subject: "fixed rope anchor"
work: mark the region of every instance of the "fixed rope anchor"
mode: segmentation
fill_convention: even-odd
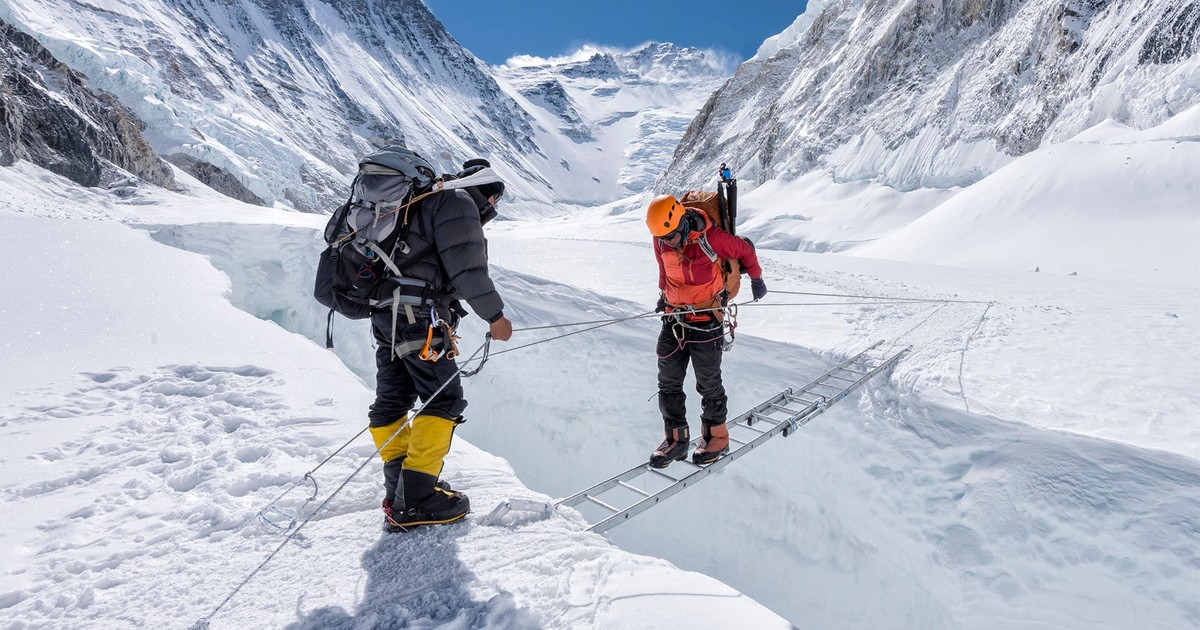
[[[281,508],[276,507],[276,503],[299,485],[294,485],[258,511],[257,516],[261,523],[283,531],[289,531],[294,528],[298,519],[298,513],[309,503],[316,499],[319,493],[319,486],[311,471],[304,474],[302,481],[312,483],[312,493],[299,508],[288,513]],[[278,520],[281,516],[288,519],[287,525],[282,525]]]
[[[479,520],[479,524],[492,526],[504,524],[504,518],[513,512],[526,512],[534,515],[533,520],[545,520],[552,516],[556,510],[550,502],[524,499],[518,499],[510,498],[497,505],[490,513]]]

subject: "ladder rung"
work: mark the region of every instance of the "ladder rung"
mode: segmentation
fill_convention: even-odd
[[[747,442],[740,440],[737,438],[730,436],[728,439],[733,442],[735,442],[743,445],[747,443]]]
[[[765,434],[768,432],[759,429],[751,425],[747,424],[740,424],[736,426],[738,426],[750,430],[754,431],[761,434]]]
[[[836,386],[818,382],[811,385],[813,387],[824,387],[835,390],[840,392],[844,388]]]
[[[855,383],[859,379],[848,379],[838,376],[831,374],[825,378],[833,379],[848,383]]]
[[[803,404],[808,405],[816,404],[820,402],[819,400],[809,400],[802,397],[798,395],[788,395],[787,397],[789,401],[794,402],[798,402]]]
[[[788,407],[774,404],[770,405],[770,407],[775,410],[787,413],[793,416],[802,412],[789,408]]]
[[[755,421],[768,421],[776,424],[777,425],[781,423],[781,421],[775,419],[765,415],[756,412],[751,415]]]
[[[626,483],[623,481],[618,481],[618,486],[619,485],[630,490],[647,497],[651,496],[651,493],[645,491],[641,489]]]
[[[584,497],[589,501],[597,505],[614,513],[618,513],[622,510],[620,510],[611,506],[606,503],[601,501],[590,495],[585,494]]]
[[[646,470],[662,477],[669,480],[673,483],[678,482],[679,479],[665,473],[658,469],[651,467],[647,465]]]

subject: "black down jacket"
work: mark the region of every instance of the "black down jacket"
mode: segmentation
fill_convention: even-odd
[[[412,224],[406,240],[411,255],[418,255],[417,259],[408,263],[402,274],[406,277],[425,281],[451,297],[465,301],[474,313],[485,320],[492,321],[502,314],[504,305],[489,275],[487,248],[478,208],[468,193],[462,190],[447,190],[430,196],[421,201],[410,220]],[[388,330],[391,326],[390,305],[387,310],[377,309],[372,316],[377,328]],[[395,258],[397,264],[409,259],[397,252]]]

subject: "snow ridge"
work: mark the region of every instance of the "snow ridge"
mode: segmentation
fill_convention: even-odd
[[[869,180],[901,190],[966,186],[1044,144],[1062,141],[1108,118],[1136,128],[1154,127],[1200,100],[1200,5],[1194,0],[1073,0],[1064,4],[1058,0],[907,0],[897,3],[840,0],[811,4],[807,13],[739,70],[698,116],[658,187],[683,189],[712,181],[714,156],[737,165],[744,179],[759,183],[821,169],[839,182]]]

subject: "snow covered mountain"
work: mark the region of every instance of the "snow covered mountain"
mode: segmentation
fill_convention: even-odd
[[[1065,140],[1107,119],[1139,129],[1155,126],[1200,101],[1200,4],[1194,0],[908,0],[894,3],[865,0],[815,0],[788,30],[769,40],[703,108],[661,183],[665,188],[698,186],[711,179],[711,163],[718,158],[737,165],[743,178],[759,183],[821,169],[838,182],[869,180],[900,190],[967,186],[1040,146]]]
[[[768,40],[707,103],[688,132],[657,189],[678,190],[713,183],[713,162],[729,161],[744,181],[739,231],[763,247],[859,255],[988,269],[1042,270],[1194,285],[1200,278],[1200,259],[1180,243],[1200,236],[1200,178],[1189,164],[1196,150],[1195,109],[1200,103],[1200,3],[1195,1],[919,0],[885,3],[856,0],[815,1],[786,31]],[[1069,247],[1046,249],[1047,238],[1065,229],[1075,235]],[[930,247],[930,239],[958,235],[958,248]]]
[[[200,0],[76,2],[8,0],[0,4],[0,16],[34,35],[48,49],[99,87],[115,94],[149,125],[145,133],[158,151],[186,171],[210,180],[205,171],[227,173],[258,203],[281,203],[307,210],[324,210],[343,196],[346,178],[359,156],[381,141],[400,140],[425,153],[446,171],[467,157],[486,155],[505,165],[507,172],[539,173],[548,159],[535,142],[529,116],[499,89],[484,66],[457,44],[419,0],[383,0],[367,3],[292,2],[281,0]],[[547,201],[546,182],[526,174],[528,184],[514,188]]]
[[[478,145],[509,171],[527,216],[643,190],[700,83],[719,80],[706,56],[662,45],[486,68],[454,44],[417,3],[388,0],[322,4],[313,0],[0,0],[0,17],[37,36],[8,48],[25,83],[22,116],[61,102],[71,130],[100,120],[105,96],[61,87],[66,63],[129,106],[152,145],[175,164],[176,188],[84,189],[21,158],[0,170],[0,357],[0,628],[186,627],[209,616],[214,627],[624,628],[780,627],[1059,630],[1195,629],[1200,623],[1200,422],[1199,288],[1200,104],[1195,104],[1196,3],[1070,2],[1060,23],[1049,1],[817,1],[707,104],[662,185],[695,186],[727,159],[747,183],[740,233],[755,238],[771,294],[740,309],[737,343],[724,361],[731,410],[744,411],[784,388],[801,385],[874,340],[910,350],[893,373],[843,401],[788,440],[776,439],[602,538],[584,531],[572,512],[493,527],[480,517],[501,499],[563,497],[640,461],[661,438],[652,352],[658,319],[629,319],[654,303],[656,271],[637,197],[573,212],[567,234],[559,217],[490,223],[490,259],[518,335],[466,384],[470,406],[447,463],[446,479],[470,495],[478,513],[462,524],[402,537],[380,534],[378,463],[361,437],[374,359],[369,327],[338,319],[336,351],[323,349],[326,312],[309,297],[323,217],[243,204],[203,188],[197,179],[255,201],[300,206],[336,193],[358,150],[390,133],[448,148],[434,156],[447,170]],[[1091,92],[1061,98],[1080,77],[1038,78],[1107,42],[1115,50]],[[297,482],[272,515],[313,519],[292,541],[256,515]],[[964,65],[939,117],[926,111],[946,69]],[[980,76],[999,80],[994,121],[976,111]],[[482,343],[484,323],[473,317],[462,322],[463,349]],[[566,322],[621,321],[554,341]],[[1058,48],[1058,23],[1080,34],[1075,52]],[[1047,122],[1034,147],[1006,141]],[[754,144],[760,118],[768,131],[769,147]],[[359,122],[322,117],[351,110]]]
[[[63,0],[1,0],[0,17],[33,35],[46,49],[87,78],[90,85],[117,95],[145,124],[150,145],[178,167],[224,193],[252,203],[321,211],[339,203],[358,156],[387,141],[404,141],[446,171],[453,172],[464,159],[480,155],[495,161],[518,201],[504,208],[510,217],[560,213],[559,204],[600,204],[648,185],[663,167],[688,121],[729,68],[707,53],[653,44],[625,53],[602,53],[599,63],[612,62],[614,73],[589,75],[588,65],[549,62],[540,70],[510,71],[517,88],[498,82],[495,72],[460,46],[420,0],[379,0],[363,3],[268,0],[145,0],[80,3]],[[626,168],[628,153],[644,157]],[[559,69],[564,83],[553,85]]]
[[[576,165],[587,164],[593,178],[614,186],[606,202],[648,190],[665,168],[692,119],[708,97],[731,73],[729,61],[711,52],[664,43],[650,43],[628,51],[587,46],[571,56],[547,59],[524,56],[514,58],[496,70],[527,100],[551,116],[543,125],[557,129],[578,144]]]

